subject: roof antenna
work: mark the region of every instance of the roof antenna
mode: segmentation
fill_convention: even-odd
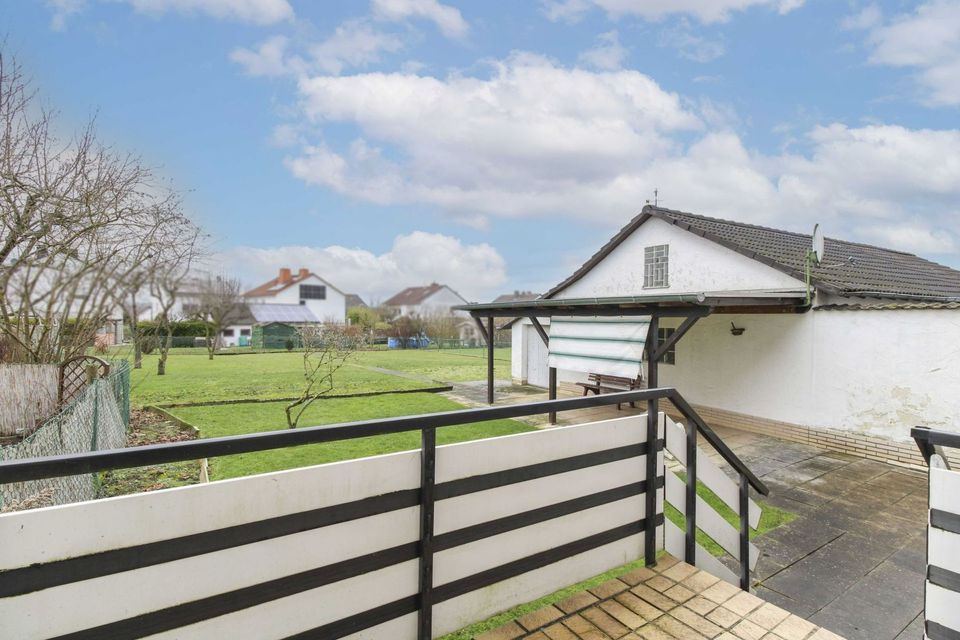
[[[658,189],[654,188],[654,198],[653,203],[655,207],[658,206]],[[648,206],[651,202],[648,198],[645,202]]]

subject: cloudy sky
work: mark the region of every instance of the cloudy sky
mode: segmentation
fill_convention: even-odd
[[[225,268],[252,284],[272,276],[279,266],[310,267],[341,288],[380,300],[406,286],[440,280],[478,301],[515,288],[542,291],[568,275],[659,191],[659,203],[673,208],[806,232],[819,221],[831,236],[904,249],[960,268],[960,0],[861,2],[857,0],[476,0],[459,2],[432,0],[41,0],[5,3],[0,21],[7,46],[30,70],[45,99],[71,124],[96,114],[102,136],[120,148],[136,150],[187,193],[189,211],[213,234]]]

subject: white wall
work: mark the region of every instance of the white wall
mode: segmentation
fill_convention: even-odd
[[[469,317],[469,313],[462,311],[451,311],[451,307],[466,304],[465,300],[448,287],[446,285],[416,305],[403,305],[399,307],[399,315],[403,316],[412,315],[423,317],[428,317],[432,315],[452,315],[460,317]]]
[[[781,272],[654,217],[642,225],[609,255],[582,278],[552,297],[559,298],[603,297],[633,295],[648,295],[760,289],[803,289],[804,283]],[[644,259],[644,247],[661,244],[669,244],[669,288],[643,289]]]
[[[299,285],[301,284],[326,286],[326,300],[306,300],[306,307],[321,321],[345,322],[346,314],[346,296],[329,283],[317,276],[313,275],[306,279],[285,289],[274,296],[252,298],[246,298],[246,302],[272,304],[300,304]]]
[[[894,310],[886,311],[813,311],[802,314],[718,315],[703,319],[678,342],[676,365],[659,365],[659,385],[676,387],[691,403],[804,426],[858,431],[906,441],[910,426],[925,425],[960,432],[960,312],[953,310]],[[644,225],[585,277],[555,297],[562,298],[797,287],[801,283],[755,261],[656,219]],[[642,290],[643,246],[665,242],[670,244],[670,289]],[[516,348],[529,339],[520,321],[514,326],[513,377],[528,377],[532,365],[522,359],[534,356],[529,348]],[[585,379],[585,374],[560,370],[557,379],[569,382]],[[747,329],[741,337],[730,334],[730,322]],[[660,326],[679,326],[680,320],[663,319]],[[846,300],[819,296],[820,303],[834,303]]]

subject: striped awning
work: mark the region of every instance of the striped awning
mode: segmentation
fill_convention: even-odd
[[[599,373],[634,378],[640,375],[644,348],[650,322],[649,317],[625,318],[621,317],[601,318],[569,317],[553,317],[550,324],[549,349],[548,363],[550,367],[589,373]]]

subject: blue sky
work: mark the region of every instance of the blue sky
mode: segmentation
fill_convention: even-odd
[[[523,2],[396,0],[298,2],[294,0],[6,0],[0,15],[7,48],[29,69],[44,99],[59,110],[65,127],[77,126],[95,113],[102,137],[119,148],[134,150],[187,194],[188,211],[212,233],[222,267],[254,285],[282,266],[311,268],[342,288],[379,300],[406,286],[441,280],[477,300],[516,288],[543,291],[570,273],[659,191],[664,206],[806,232],[819,221],[831,236],[899,248],[960,268],[960,0],[879,3],[813,0],[552,0]]]

